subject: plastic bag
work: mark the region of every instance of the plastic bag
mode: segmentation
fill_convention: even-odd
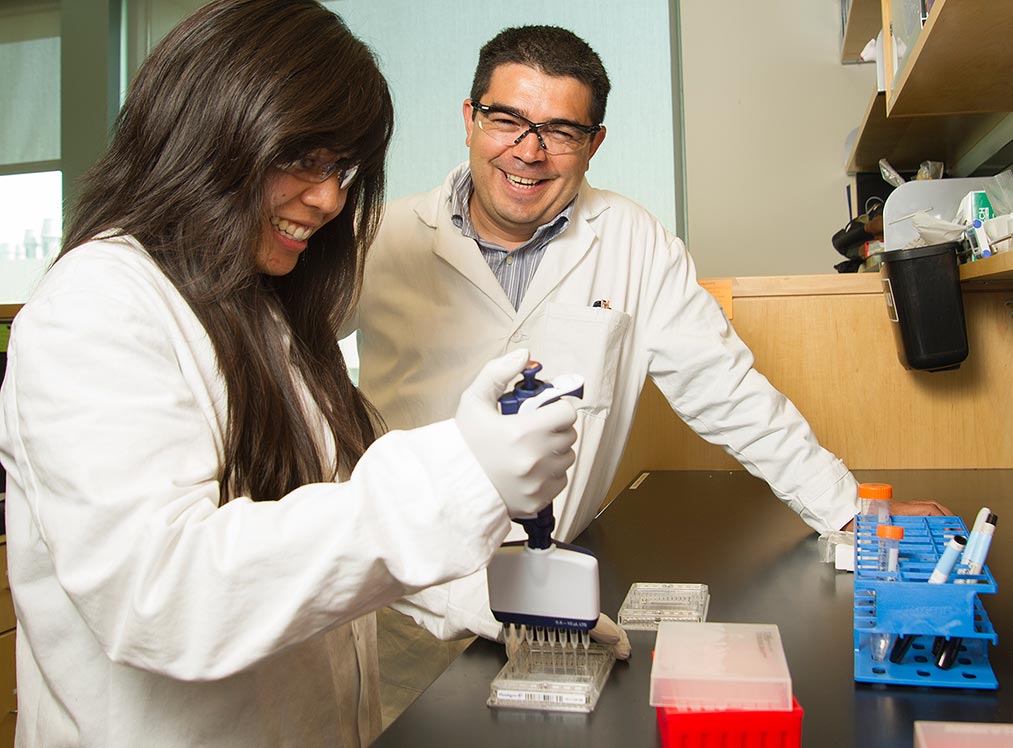
[[[920,165],[916,177],[917,180],[935,179],[942,179],[944,170],[944,163],[936,161],[923,161]]]
[[[879,159],[880,172],[884,180],[893,186],[898,187],[905,183],[906,181],[889,163],[886,159]]]

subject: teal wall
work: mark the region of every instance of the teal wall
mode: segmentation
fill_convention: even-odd
[[[643,205],[675,232],[676,203],[669,0],[582,1],[540,2],[521,0],[503,4],[454,0],[329,0],[323,4],[343,17],[354,32],[374,48],[392,88],[397,114],[396,132],[389,163],[388,197],[393,198],[430,189],[443,181],[450,168],[467,159],[461,104],[468,96],[480,46],[504,27],[540,23],[567,27],[586,40],[601,56],[613,85],[606,116],[607,139],[592,161],[588,176],[593,185],[623,193]]]

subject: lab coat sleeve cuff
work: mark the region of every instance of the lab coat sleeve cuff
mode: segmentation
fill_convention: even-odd
[[[486,573],[484,569],[468,576],[448,583],[427,589],[398,601],[391,606],[399,612],[409,616],[435,636],[443,640],[458,639],[474,635],[494,640],[501,639],[502,626],[493,616],[489,608]]]
[[[853,518],[858,510],[857,481],[840,460],[835,459],[825,472],[810,484],[815,487],[811,495],[795,501],[789,501],[807,524],[819,533],[839,530]]]

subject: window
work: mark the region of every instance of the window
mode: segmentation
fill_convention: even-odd
[[[25,299],[45,268],[45,255],[54,253],[62,235],[62,188],[60,168],[60,3],[47,0],[0,0],[0,303],[19,303]]]

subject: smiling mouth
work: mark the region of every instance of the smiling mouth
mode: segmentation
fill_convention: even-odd
[[[270,220],[272,227],[280,233],[290,238],[300,241],[306,241],[313,233],[314,229],[272,215]]]
[[[531,188],[540,184],[543,180],[523,177],[504,172],[504,174],[508,182],[517,187],[524,188],[524,189]]]

